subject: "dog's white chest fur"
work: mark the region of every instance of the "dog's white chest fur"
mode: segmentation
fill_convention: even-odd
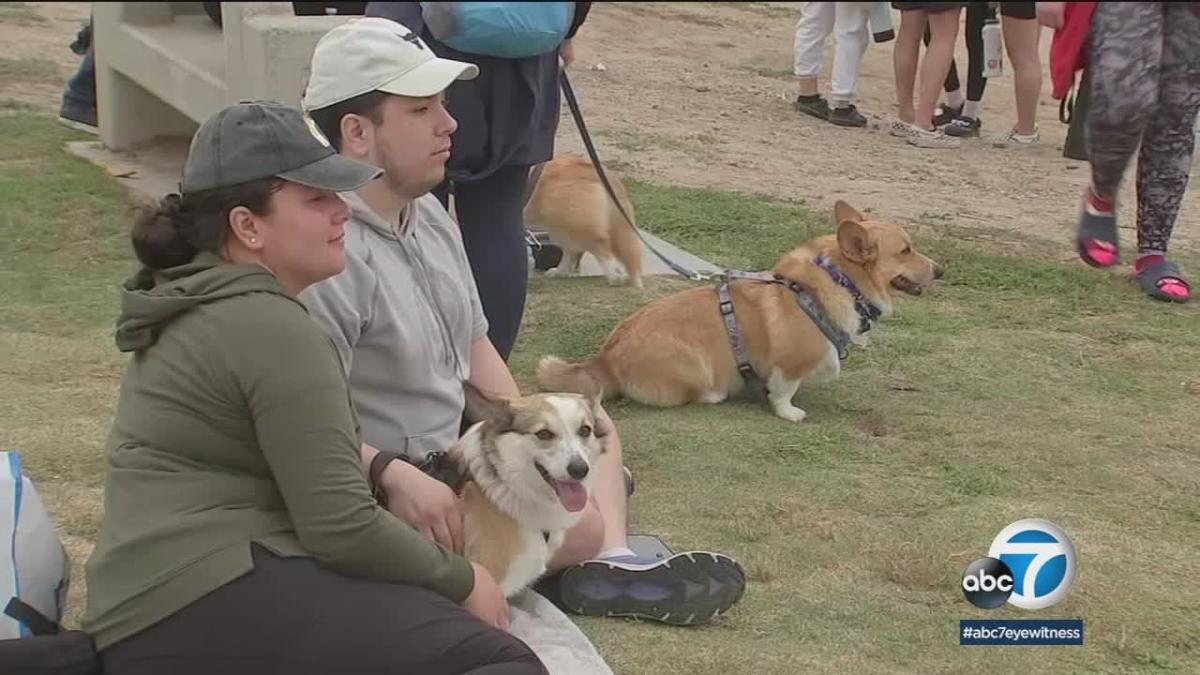
[[[507,574],[498,582],[506,596],[511,596],[522,589],[531,585],[543,575],[551,558],[561,545],[564,537],[563,532],[550,533],[548,541],[544,532],[522,528],[520,531],[521,545],[518,552],[511,561]]]

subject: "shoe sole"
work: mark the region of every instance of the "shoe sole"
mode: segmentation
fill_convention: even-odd
[[[1006,148],[1015,147],[1019,148],[1030,147],[1037,145],[1038,141],[993,141],[993,147],[1002,149]]]
[[[89,125],[85,123],[60,116],[56,119],[59,123],[73,129],[94,135],[98,135],[98,127]]]
[[[689,552],[677,554],[659,563],[647,565],[633,565],[599,560],[586,562],[565,571],[561,577],[560,596],[563,606],[580,615],[598,617],[634,617],[678,626],[701,625],[726,612],[740,600],[745,590],[745,575],[740,565],[729,557],[709,552]],[[666,594],[652,594],[645,592],[654,588],[667,589]]]
[[[829,120],[828,115],[823,114],[816,110],[812,110],[802,107],[796,107],[797,111],[808,115],[821,120]]]
[[[838,126],[847,127],[865,127],[867,124],[865,120],[861,121],[862,122],[851,120],[843,120],[835,118],[831,116],[828,120],[831,123]]]

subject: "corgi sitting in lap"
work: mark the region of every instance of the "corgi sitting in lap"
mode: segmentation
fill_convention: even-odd
[[[535,583],[547,571],[547,565],[562,544],[566,531],[578,523],[590,499],[595,464],[603,450],[602,438],[596,435],[599,400],[571,393],[549,393],[509,399],[490,397],[465,382],[468,416],[478,420],[447,453],[468,480],[462,491],[464,556],[488,569],[508,598]]]

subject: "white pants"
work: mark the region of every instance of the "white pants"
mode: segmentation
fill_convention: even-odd
[[[835,42],[835,51],[831,84],[830,98],[835,107],[847,105],[856,97],[859,68],[870,39],[868,24],[868,15],[872,2],[805,2],[796,30],[794,45],[794,74],[798,77],[817,77],[821,72],[824,40],[832,31]]]

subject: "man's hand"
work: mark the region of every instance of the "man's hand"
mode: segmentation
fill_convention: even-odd
[[[472,562],[472,567],[475,573],[474,587],[471,593],[464,601],[463,605],[468,611],[486,623],[502,630],[508,630],[510,622],[510,607],[498,584],[489,572],[480,564]]]
[[[1064,2],[1036,2],[1036,13],[1038,21],[1042,25],[1056,30],[1062,28],[1064,24]]]
[[[573,43],[571,39],[565,39],[560,45],[559,53],[564,68],[569,67],[571,65],[575,58]]]
[[[413,465],[403,461],[393,461],[385,468],[381,477],[381,483],[388,496],[388,510],[426,536],[457,553],[461,553],[464,545],[462,512],[459,501],[453,490],[444,483],[426,474]]]

